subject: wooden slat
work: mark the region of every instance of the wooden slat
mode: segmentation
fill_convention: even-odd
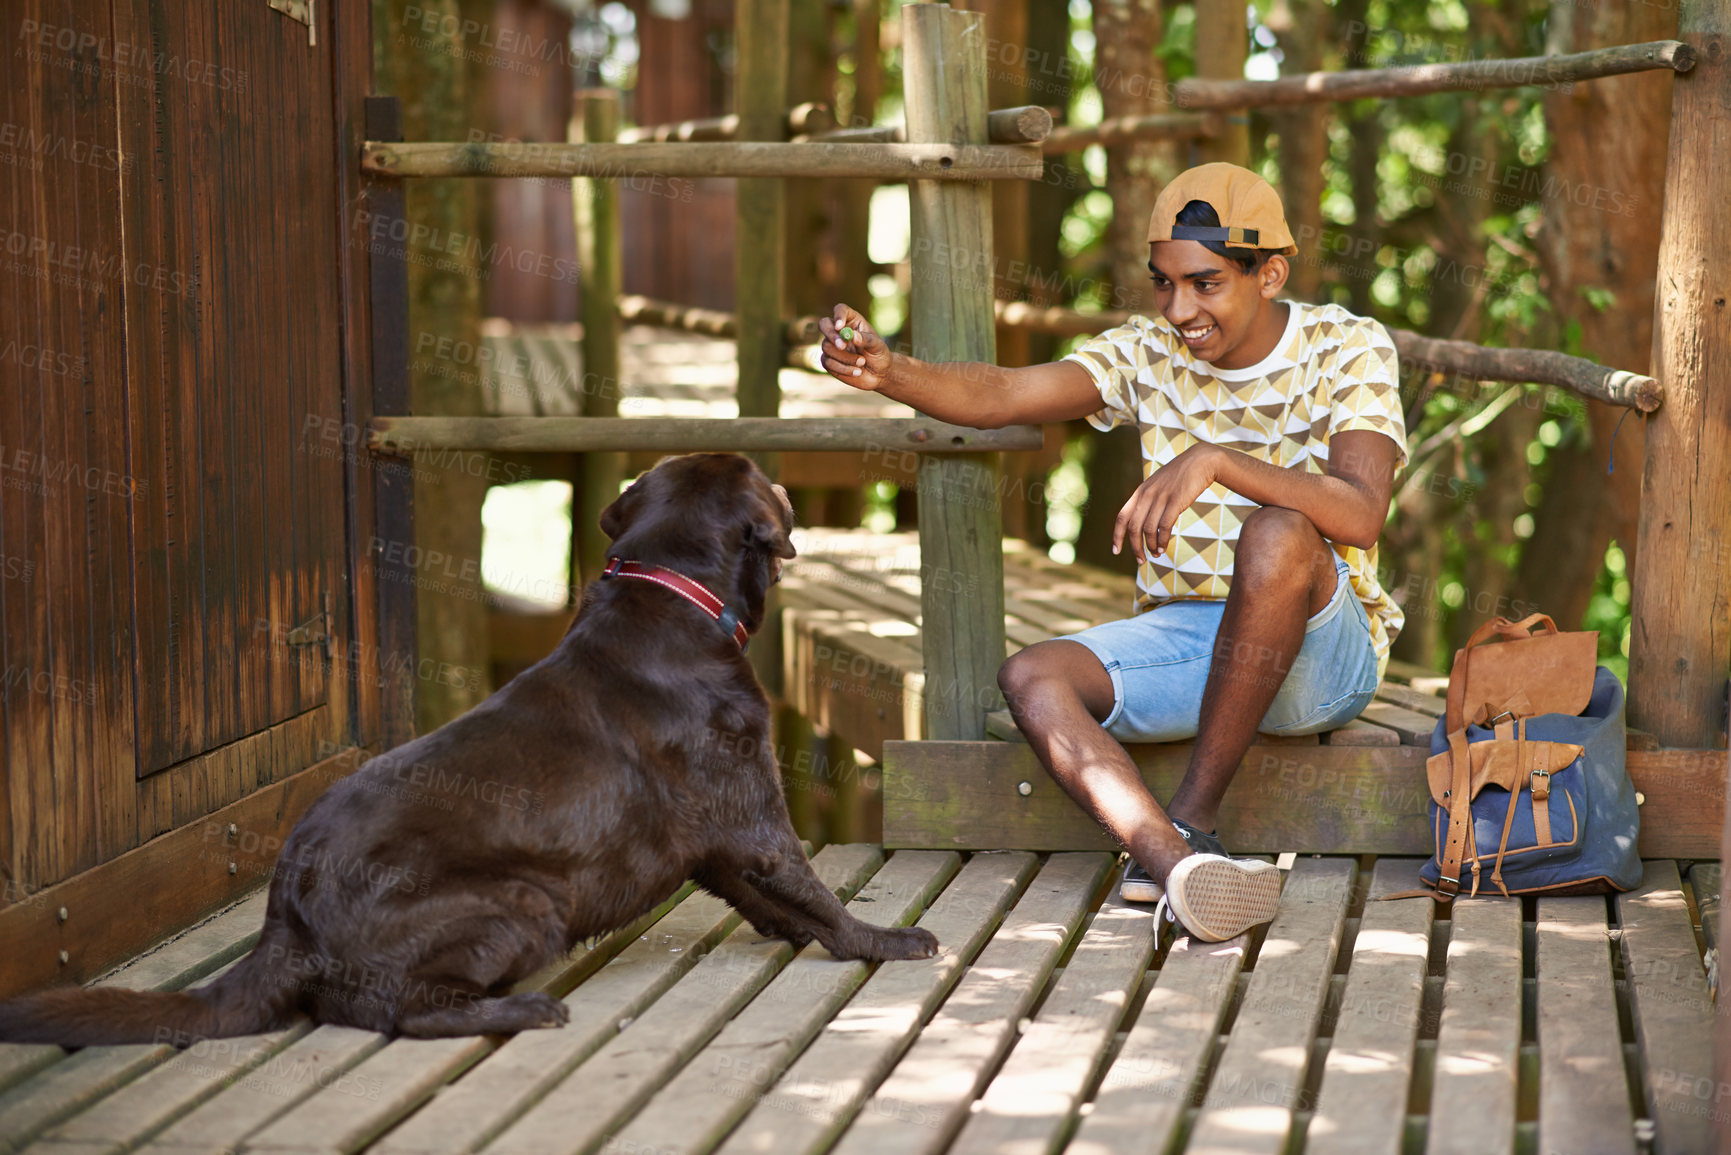
[[[1453,902],[1442,1012],[1437,1043],[1427,1151],[1440,1155],[1462,1151],[1494,1153],[1512,1151],[1515,1137],[1517,1061],[1520,1044],[1522,972],[1520,902],[1483,898]]]
[[[1403,745],[1424,747],[1428,751],[1431,736],[1436,726],[1436,717],[1384,701],[1374,701],[1360,714],[1364,720],[1394,730],[1400,737]]]
[[[1721,908],[1722,867],[1720,863],[1697,863],[1690,869],[1689,877],[1694,896],[1702,933],[1707,949],[1715,949],[1720,935],[1719,919]]]
[[[1295,849],[1308,853],[1431,855],[1429,788],[1423,772],[1429,747],[1256,746],[1248,750],[1220,811],[1221,838],[1234,852],[1275,854]],[[884,744],[885,845],[894,847],[955,849],[1013,846],[1045,850],[1109,849],[1113,846],[1101,829],[1050,780],[1027,745],[1008,742],[890,742]],[[1627,753],[1627,769],[1636,789],[1645,794],[1638,845],[1644,857],[1706,857],[1717,853],[1725,806],[1725,752],[1665,750]],[[1131,745],[1126,748],[1156,797],[1170,797],[1188,767],[1191,745]]]
[[[1108,1070],[1070,1148],[1078,1153],[1169,1151],[1193,1092],[1205,1071],[1254,932],[1247,932],[1225,942],[1207,942],[1183,936],[1168,947],[1157,981]]]
[[[1376,700],[1390,703],[1435,719],[1443,716],[1446,710],[1446,699],[1436,694],[1423,692],[1395,683],[1386,681],[1379,685],[1375,695]]]
[[[33,1077],[21,1079],[0,1097],[0,1149],[14,1149],[86,1105],[119,1088],[176,1053],[168,1044],[149,1044],[87,1048],[56,1062],[61,1048],[27,1047],[15,1044],[0,1044],[0,1055],[6,1055],[13,1074],[35,1070]],[[262,891],[121,969],[94,985],[157,990],[179,989],[199,980],[207,981],[220,967],[238,957],[257,938],[266,898]]]
[[[591,1152],[628,1119],[794,955],[791,945],[780,939],[762,940],[751,926],[742,926],[691,970],[690,974],[655,1002],[490,1144],[487,1150],[503,1155],[551,1155],[555,1152]],[[883,863],[881,851],[870,845],[831,845],[814,858],[814,867],[843,898],[851,897]]]
[[[326,1025],[320,1026],[250,1070],[245,1076],[156,1136],[143,1150],[161,1155],[236,1150],[244,1139],[325,1087],[342,1086],[362,1097],[374,1092],[374,1087],[352,1079],[352,1068],[383,1046],[386,1038],[375,1032]]]
[[[942,1151],[966,1120],[969,1106],[1007,1049],[1016,1041],[1018,1021],[1027,1013],[1085,914],[1094,890],[1113,861],[1104,854],[1055,854],[965,977],[835,1146],[836,1155],[915,1152],[921,1155]]]
[[[1541,1054],[1539,1089],[1539,1149],[1546,1151],[1635,1152],[1635,1141],[1608,946],[1604,901],[1596,897],[1539,899],[1537,939],[1538,1038]]]
[[[1316,1113],[1308,1127],[1305,1150],[1312,1155],[1351,1153],[1376,1155],[1401,1149],[1429,955],[1429,937],[1435,903],[1425,897],[1379,902],[1379,896],[1418,888],[1419,859],[1385,859],[1377,863],[1367,901],[1354,940],[1351,961],[1318,1095]]]
[[[370,141],[363,144],[362,167],[365,172],[402,177],[545,177],[567,179],[584,176],[607,178],[660,176],[695,178],[875,178],[881,180],[940,181],[1039,180],[1043,166],[1038,144],[831,143],[813,142],[794,144],[778,142],[586,144],[555,142],[446,143],[426,142],[393,143]]]
[[[1621,930],[1620,940],[1641,1061],[1648,1113],[1657,1129],[1656,1153],[1680,1153],[1711,1150],[1713,1143],[1713,1112],[1721,1108],[1717,1093],[1702,1097],[1700,1089],[1713,1085],[1712,1027],[1715,1014],[1676,864],[1669,860],[1645,862],[1642,884],[1635,891],[1617,896],[1616,903]]]
[[[267,887],[260,887],[242,901],[180,934],[95,982],[91,986],[159,990],[178,989],[210,975],[219,968],[246,953],[256,941],[263,924],[268,895]]]
[[[1428,853],[1428,791],[1423,778],[1424,751],[1412,747],[1362,748],[1252,746],[1247,753],[1219,814],[1220,838],[1236,853],[1278,853],[1295,848],[1318,853],[1380,853],[1414,855]],[[1037,849],[1110,849],[1113,844],[1097,824],[1060,791],[1026,744],[1000,742],[956,743],[927,741],[884,743],[885,843],[892,846],[947,848],[1015,846]],[[1170,797],[1189,766],[1191,745],[1136,745],[1127,746],[1155,797]]]
[[[1332,746],[1369,746],[1376,747],[1397,746],[1401,744],[1400,735],[1391,729],[1360,719],[1350,721],[1344,725],[1322,736],[1323,743]]]
[[[812,944],[786,967],[683,1071],[659,1091],[615,1138],[623,1150],[654,1151],[667,1155],[699,1155],[712,1149],[864,981],[872,968],[862,961],[836,962],[817,944]],[[958,857],[948,853],[909,851],[897,853],[850,904],[850,910],[864,921],[883,926],[905,925],[922,912],[962,866]]]
[[[1053,1151],[1071,1122],[1142,979],[1155,947],[1156,928],[1151,907],[1122,904],[1113,897],[1098,911],[1041,1009],[985,1092],[950,1149],[951,1155],[989,1155],[1012,1150]]]
[[[106,1150],[129,1150],[192,1111],[311,1032],[315,1025],[305,1019],[292,1026],[275,1032],[224,1039],[202,1039],[51,1131],[47,1137],[50,1152],[61,1150],[63,1144],[86,1144]]]
[[[719,898],[701,892],[686,900],[644,936],[564,998],[571,1019],[563,1029],[524,1032],[513,1037],[486,1060],[440,1092],[434,1099],[371,1149],[380,1153],[469,1152],[481,1147],[576,1067],[618,1033],[621,1023],[639,1014],[699,961],[704,954],[739,923],[739,916]]]
[[[349,1083],[323,1088],[248,1141],[248,1147],[342,1151],[358,1150],[431,1096],[439,1087],[504,1043],[503,1037],[483,1036],[436,1040],[394,1038],[360,1064]],[[517,991],[544,990],[561,995],[594,972],[645,933],[695,889],[689,883],[673,896],[631,923],[573,951],[517,985]],[[353,1094],[355,1084],[366,1088],[366,1095]]]
[[[1197,1083],[1203,1075],[1254,931],[1223,942],[1209,944],[1185,936],[1172,943],[1133,1028],[1107,1071],[1088,1114],[1084,1116],[1070,1149],[1080,1154],[1169,1150]]]
[[[405,453],[418,450],[457,449],[539,452],[626,451],[678,452],[715,451],[851,451],[942,446],[945,456],[1041,449],[1044,431],[1038,426],[1021,425],[985,430],[916,418],[853,418],[844,422],[831,418],[743,417],[739,418],[541,417],[377,416],[368,426],[367,448],[382,453]]]
[[[1350,899],[1354,873],[1353,862],[1339,859],[1299,859],[1284,887],[1279,912],[1268,929],[1248,988],[1208,1088],[1188,1144],[1195,1151],[1242,1152],[1281,1152],[1299,1102]]]
[[[918,924],[938,936],[941,951],[931,960],[880,968],[731,1134],[720,1150],[725,1155],[808,1155],[828,1149],[958,979],[1038,866],[1038,859],[1024,851],[976,854]]]

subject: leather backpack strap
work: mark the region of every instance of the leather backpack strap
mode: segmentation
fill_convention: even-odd
[[[1459,892],[1461,867],[1472,832],[1470,757],[1464,729],[1456,729],[1448,735],[1452,772],[1450,788],[1445,794],[1449,804],[1449,825],[1439,862],[1438,896],[1449,901]]]

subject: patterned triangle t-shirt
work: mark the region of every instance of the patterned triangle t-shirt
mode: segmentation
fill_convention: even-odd
[[[1368,429],[1391,437],[1399,449],[1399,465],[1408,460],[1404,420],[1399,398],[1396,350],[1383,325],[1336,306],[1286,302],[1287,325],[1274,350],[1257,365],[1237,370],[1221,369],[1191,356],[1174,327],[1162,317],[1137,317],[1082,344],[1066,358],[1087,370],[1102,396],[1103,408],[1088,420],[1102,431],[1130,423],[1138,429],[1146,477],[1195,443],[1204,442],[1236,450],[1279,467],[1325,473],[1333,434]],[[1243,520],[1258,504],[1215,483],[1177,519],[1166,555],[1151,558],[1139,568],[1135,613],[1177,599],[1225,599],[1230,588],[1235,547]],[[1403,613],[1378,583],[1377,550],[1329,543],[1348,568],[1350,587],[1367,612],[1381,676],[1387,665],[1390,644],[1404,622]]]

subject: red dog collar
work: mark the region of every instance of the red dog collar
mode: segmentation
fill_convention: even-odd
[[[604,580],[616,577],[628,577],[649,581],[667,588],[695,605],[720,625],[724,632],[729,633],[742,652],[747,649],[749,638],[748,632],[736,613],[706,587],[678,572],[662,566],[645,566],[633,561],[625,561],[613,556],[599,577]]]

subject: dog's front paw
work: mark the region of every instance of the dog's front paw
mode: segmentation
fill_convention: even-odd
[[[873,949],[876,957],[882,960],[908,960],[930,958],[936,955],[938,948],[938,939],[929,931],[918,927],[881,930],[874,937]]]
[[[570,1009],[564,1002],[545,992],[530,992],[512,997],[521,1008],[536,1020],[528,1025],[532,1028],[557,1028],[565,1026],[569,1022]]]

